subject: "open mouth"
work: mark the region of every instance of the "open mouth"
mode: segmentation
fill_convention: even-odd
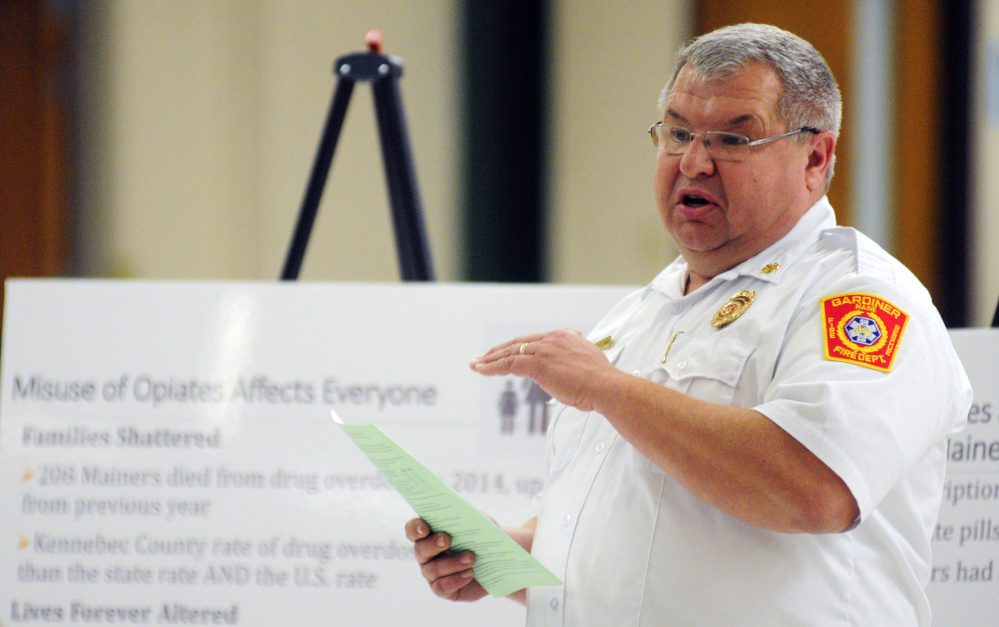
[[[693,207],[701,207],[710,203],[706,198],[696,195],[688,194],[683,196],[682,200],[682,204]]]

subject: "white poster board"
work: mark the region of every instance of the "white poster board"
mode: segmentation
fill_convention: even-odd
[[[413,513],[330,420],[328,411],[378,424],[470,500],[505,524],[518,524],[531,516],[530,498],[542,488],[544,408],[523,379],[478,377],[465,366],[471,357],[516,334],[558,327],[590,328],[628,288],[118,282],[29,280],[7,282],[0,422],[0,626],[66,623],[297,625],[521,625],[523,608],[491,598],[469,606],[436,600],[420,577],[400,527]],[[962,330],[951,332],[976,392],[967,430],[951,440],[949,471],[934,546],[934,577],[929,587],[936,627],[987,624],[999,611],[999,330]]]
[[[965,430],[950,439],[948,450],[948,470],[940,513],[932,543],[934,562],[932,579],[928,588],[935,627],[961,627],[969,625],[999,625],[999,478],[999,330],[994,329],[952,330],[951,337],[967,371],[974,391],[974,400]]]
[[[544,478],[544,406],[525,379],[480,377],[467,369],[468,361],[495,344],[523,333],[567,326],[587,330],[628,290],[621,288],[517,287],[413,284],[371,285],[167,283],[23,280],[7,282],[0,421],[0,625],[68,623],[295,625],[520,625],[524,608],[504,599],[487,599],[472,606],[437,600],[421,577],[401,528],[413,512],[330,418],[331,407],[346,419],[376,423],[468,499],[503,524],[521,524],[533,515],[531,500]]]

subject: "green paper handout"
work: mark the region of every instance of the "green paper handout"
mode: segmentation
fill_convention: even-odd
[[[563,585],[561,581],[536,560],[486,516],[469,503],[373,424],[347,425],[331,410],[333,419],[375,465],[416,512],[433,530],[447,532],[452,537],[452,550],[460,551],[469,550],[476,554],[474,569],[476,579],[492,596],[501,597],[531,586]]]

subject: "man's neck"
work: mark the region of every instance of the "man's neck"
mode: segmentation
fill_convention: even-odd
[[[684,295],[688,295],[708,282],[710,278],[695,274],[689,271],[684,291]]]

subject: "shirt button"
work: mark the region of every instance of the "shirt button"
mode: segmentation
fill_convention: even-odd
[[[603,451],[605,447],[605,443],[603,442],[599,442],[595,447],[595,452],[599,454]]]
[[[558,599],[553,598],[550,602],[550,607],[552,611],[558,611],[559,607],[559,603]]]
[[[686,360],[682,360],[677,364],[677,368],[681,370],[685,368],[687,364]]]
[[[561,520],[561,524],[564,526],[568,526],[571,522],[572,518],[570,514],[566,514]]]
[[[640,377],[642,376],[642,374],[641,370],[634,370],[632,373],[633,376]]]

